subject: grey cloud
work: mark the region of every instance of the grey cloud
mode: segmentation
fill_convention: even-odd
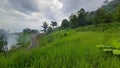
[[[70,13],[76,11],[77,11],[81,8],[83,8],[88,11],[96,10],[96,9],[102,5],[104,0],[59,0],[64,3],[63,12],[66,13]]]
[[[43,21],[47,21],[48,22],[52,20],[54,21],[55,19],[58,23],[59,25],[62,20],[62,19],[67,18],[72,12],[76,12],[81,8],[85,8],[86,11],[90,11],[95,10],[102,5],[104,0],[57,0],[62,3],[63,3],[63,7],[61,9],[57,9],[56,5],[53,5],[53,1],[55,0],[0,0],[0,28],[4,28],[9,29],[16,31],[20,31],[24,28],[26,27],[35,28],[41,29],[40,26],[41,26]],[[36,14],[32,16],[33,13],[37,13]]]
[[[12,8],[24,13],[29,14],[33,12],[39,12],[39,9],[37,0],[8,0],[9,7],[10,5]]]

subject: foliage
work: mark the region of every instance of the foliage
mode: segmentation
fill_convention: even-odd
[[[104,3],[106,5],[110,2],[107,0],[105,0]]]
[[[117,6],[119,5],[120,1],[120,0],[113,0],[107,4],[103,5],[102,7],[105,11],[109,12],[114,11]]]
[[[87,25],[86,22],[87,24],[86,20],[87,21],[85,17],[86,17],[86,13],[84,9],[82,7],[77,13],[78,17],[77,18],[77,22],[79,26],[82,26]]]
[[[45,32],[48,34],[52,32],[52,27],[48,27],[47,31]]]
[[[120,26],[116,26],[120,23],[117,24],[113,24],[109,25],[109,28],[104,31],[100,31],[98,30],[105,27],[97,27],[94,29],[90,26],[86,26],[79,28],[76,29],[62,30],[50,33],[50,34],[43,37],[39,39],[40,45],[39,45],[34,49],[28,51],[26,50],[17,50],[12,52],[8,54],[6,58],[2,55],[4,54],[0,54],[0,68],[29,68],[27,67],[36,68],[73,68],[85,68],[118,68],[120,67],[119,63],[120,64],[119,58],[116,56],[111,56],[111,55],[100,50],[96,48],[96,45],[104,44],[105,45],[111,45],[111,39],[119,39],[120,35],[119,36],[120,32],[118,28]],[[115,51],[115,53],[118,53],[118,51]],[[67,36],[64,35],[67,34]]]
[[[86,12],[82,7],[76,14],[72,14],[69,18],[69,25],[71,28],[76,28],[81,26],[92,25],[96,26],[96,27],[100,25],[101,24],[109,23],[113,22],[120,21],[120,4],[119,6],[120,1],[118,0],[114,0],[110,2],[107,1],[109,0],[106,0],[104,1],[105,5],[95,11],[90,12]],[[63,22],[65,21],[63,20],[61,27],[62,26],[64,25],[62,24],[68,24],[68,22],[66,23],[64,23]]]
[[[66,28],[70,27],[69,26],[69,21],[66,19],[65,18],[62,22],[61,27]]]
[[[43,27],[42,25],[43,29],[42,31],[46,32],[47,28],[48,28],[48,24],[45,22],[43,22]]]
[[[120,21],[120,4],[119,6],[115,8],[115,10],[113,14],[115,21]]]
[[[36,34],[40,32],[37,30],[32,29],[32,30],[29,28],[25,28],[23,31],[23,33],[30,34]]]
[[[113,15],[111,14],[106,14],[104,19],[106,20],[103,22],[107,23],[110,23],[114,21]]]
[[[19,36],[18,40],[18,44],[16,44],[20,46],[20,48],[24,48],[29,46],[31,41],[31,38],[36,34],[28,33],[30,34],[26,33],[21,33]]]
[[[120,55],[120,50],[113,50],[113,54],[116,55]]]
[[[53,26],[53,30],[56,25],[57,27],[57,22],[55,21],[51,21],[51,26]]]
[[[0,52],[1,50],[4,45],[5,40],[6,38],[6,34],[5,30],[1,29],[0,32]]]
[[[105,10],[101,8],[100,8],[96,11],[95,20],[95,24],[97,27],[98,24],[105,23]]]
[[[78,27],[77,18],[77,16],[73,14],[73,16],[72,14],[69,18],[70,22],[70,26],[71,28],[75,28]]]
[[[120,38],[120,22],[118,22],[119,14],[118,10],[119,11],[118,7],[114,9],[117,11],[107,11],[102,8],[101,8],[96,11],[87,13],[82,8],[80,12],[80,16],[79,16],[76,14],[71,15],[69,18],[69,26],[72,28],[76,28],[76,29],[58,30],[54,31],[51,33],[39,39],[38,42],[40,42],[40,43],[36,48],[29,51],[25,50],[17,50],[7,55],[7,57],[4,57],[2,53],[0,55],[0,68],[43,68],[119,68],[120,66],[119,56],[115,56],[118,55],[119,55],[120,52],[119,47],[120,43],[118,39]],[[96,45],[100,45],[103,44],[105,45],[102,45],[103,50],[96,48]],[[42,25],[44,26],[45,24],[44,31],[46,31],[48,26],[46,22]],[[88,25],[88,21],[94,23],[96,23],[93,25]],[[24,42],[25,38],[26,37],[21,37]],[[94,25],[98,26],[96,27],[94,27]],[[106,53],[106,52],[110,52],[110,53]],[[98,46],[98,47],[102,48],[99,46]],[[113,54],[111,54],[112,51]],[[116,13],[111,13],[114,12]],[[115,54],[117,55],[112,55]],[[115,0],[117,1],[119,0]],[[84,22],[84,26],[83,24]]]

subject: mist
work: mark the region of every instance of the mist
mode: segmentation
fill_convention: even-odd
[[[18,46],[20,45],[17,45],[19,37],[16,33],[11,33],[8,31],[3,30],[5,29],[0,29],[0,38],[3,42],[2,44],[1,42],[2,49],[6,51],[10,51],[13,47],[16,48],[20,47]]]
[[[9,35],[8,33],[7,42],[8,51],[13,47],[17,47],[18,45],[17,46],[18,41],[17,41],[19,37],[17,34],[14,34],[10,33]]]

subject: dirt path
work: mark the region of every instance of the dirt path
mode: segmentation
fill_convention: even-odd
[[[36,37],[37,37],[37,35],[31,38],[31,43],[27,48],[27,49],[31,49],[37,45],[38,43],[38,41]]]
[[[31,49],[37,45],[39,44],[38,39],[44,36],[46,34],[42,33],[40,34],[39,34],[31,38],[31,43],[27,48],[27,49]]]

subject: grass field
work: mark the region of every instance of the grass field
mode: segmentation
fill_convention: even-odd
[[[97,27],[92,26],[82,27],[75,29],[69,29],[59,30],[52,33],[48,35],[43,37],[44,38],[39,39],[40,44],[35,48],[34,48],[31,50],[17,50],[10,53],[8,53],[7,57],[3,56],[5,55],[1,53],[0,56],[0,68],[119,68],[120,66],[120,60],[119,56],[114,55],[110,53],[103,52],[102,50],[97,48],[96,45],[100,45],[113,46],[112,41],[120,39],[120,34],[119,23],[115,24],[109,24],[109,26],[105,25],[100,25],[102,26],[95,28]]]

